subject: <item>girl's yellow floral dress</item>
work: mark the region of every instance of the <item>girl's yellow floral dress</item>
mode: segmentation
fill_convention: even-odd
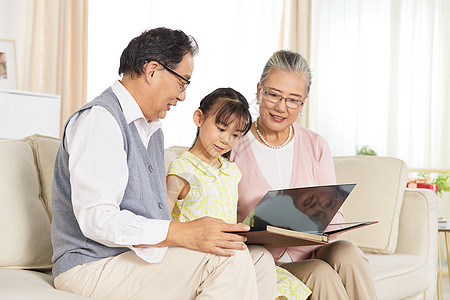
[[[236,223],[237,214],[238,184],[242,175],[235,163],[229,161],[222,157],[218,157],[221,163],[221,168],[215,168],[201,160],[191,153],[187,151],[171,162],[168,170],[168,174],[176,175],[186,180],[190,185],[190,190],[184,199],[177,201],[172,212],[174,220],[185,222],[193,220],[205,216],[209,216],[222,219],[229,223]],[[299,299],[304,300],[311,294],[311,290],[300,280],[283,268],[277,266],[277,296],[286,299]]]

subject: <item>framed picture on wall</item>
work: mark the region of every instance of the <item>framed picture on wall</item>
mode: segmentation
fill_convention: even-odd
[[[16,59],[15,50],[15,44],[13,40],[0,39],[0,88],[9,89],[16,89],[17,87]]]

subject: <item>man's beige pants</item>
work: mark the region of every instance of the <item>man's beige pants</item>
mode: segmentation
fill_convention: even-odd
[[[347,241],[341,240],[324,246],[316,250],[313,259],[290,263],[281,264],[280,266],[286,269],[295,275],[307,285],[312,291],[311,300],[376,300],[376,294],[372,278],[371,278],[367,261],[362,255],[362,251],[351,243]]]
[[[262,247],[250,246],[249,250],[235,251],[235,255],[231,257],[224,257],[186,249],[178,247],[169,247],[164,258],[160,263],[150,264],[137,257],[133,251],[129,251],[116,256],[77,266],[61,274],[54,279],[55,288],[95,299],[121,300],[130,299],[226,299],[234,300],[239,299],[274,299],[276,280],[276,273],[273,259],[270,253]]]

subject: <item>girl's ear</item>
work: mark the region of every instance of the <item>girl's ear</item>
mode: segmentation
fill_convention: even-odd
[[[203,113],[201,109],[196,109],[193,115],[193,120],[197,127],[198,127],[202,124],[203,120]]]

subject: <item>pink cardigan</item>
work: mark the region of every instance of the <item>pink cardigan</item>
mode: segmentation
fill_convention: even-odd
[[[310,130],[294,124],[294,139],[295,145],[293,166],[290,187],[336,184],[334,165],[328,144],[324,138]],[[242,222],[265,194],[272,189],[270,185],[261,173],[249,142],[248,136],[243,136],[238,142],[231,152],[231,160],[235,161],[242,173],[242,178],[239,184],[238,222]],[[293,261],[308,259],[313,257],[313,251],[321,246],[303,246],[296,247],[269,249],[276,261],[287,251]],[[341,209],[330,223],[339,223],[345,220]],[[270,156],[266,159],[270,160]]]

